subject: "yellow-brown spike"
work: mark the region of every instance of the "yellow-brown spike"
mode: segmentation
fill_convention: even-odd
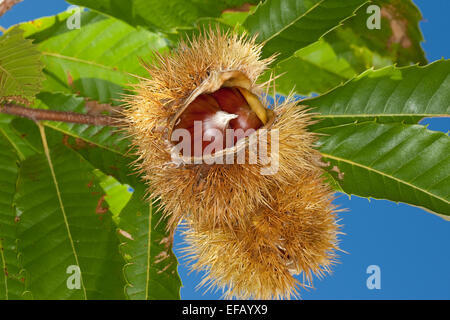
[[[222,288],[225,298],[249,299],[247,298],[259,299],[288,298],[297,297],[299,288],[310,284],[313,274],[320,276],[329,271],[329,267],[333,264],[338,246],[337,236],[339,232],[330,190],[322,180],[320,171],[313,169],[304,172],[295,183],[271,191],[275,194],[268,206],[263,206],[252,212],[246,210],[245,228],[237,227],[233,229],[222,228],[210,229],[191,224],[185,234],[188,245],[186,252],[194,270],[206,271],[206,275],[201,284],[210,288]],[[307,283],[296,281],[295,274],[302,274]]]

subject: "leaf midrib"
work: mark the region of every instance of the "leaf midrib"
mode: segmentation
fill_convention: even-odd
[[[66,134],[72,137],[78,138],[88,142],[96,145],[96,146],[101,148],[115,153],[123,156],[127,155],[123,153],[118,150],[114,149],[103,144],[101,144],[90,139],[83,137],[80,136],[74,133],[73,131],[69,130],[65,130],[58,126],[52,124],[52,121],[44,121],[45,126],[60,132],[64,134]]]
[[[6,271],[7,266],[6,265],[6,260],[4,256],[3,243],[1,237],[0,239],[0,257],[2,261],[2,269],[0,272],[2,272],[4,274],[5,290],[5,294],[6,300],[9,300],[8,289],[8,279]]]
[[[63,215],[64,222],[72,250],[77,266],[80,267],[79,259],[74,243],[71,233],[64,205],[62,199],[58,183],[51,158],[46,138],[44,126],[38,123],[38,125],[41,135],[44,150],[47,160],[51,173],[53,182],[55,187],[61,211]],[[83,277],[80,273],[80,277],[81,287],[82,287],[85,300],[87,300],[87,295]]]
[[[46,56],[54,57],[67,60],[81,63],[102,68],[106,70],[117,72],[121,73],[125,75],[130,76],[130,74],[129,73],[113,67],[105,65],[92,61],[82,59],[51,52],[43,51],[42,54]]]
[[[280,29],[279,31],[275,33],[261,43],[265,44],[269,41],[283,32],[294,24],[302,18],[308,14],[325,1],[323,0],[321,0],[316,4],[295,19],[290,23],[285,26],[285,27]]]
[[[331,155],[323,152],[320,153],[325,157],[328,158],[347,163],[353,166],[359,167],[378,174],[396,181],[413,189],[424,193],[431,197],[435,198],[442,201],[447,204],[450,204],[450,201],[449,201],[445,199],[424,189],[414,185],[406,181],[378,170],[373,168],[353,161],[336,156]]]

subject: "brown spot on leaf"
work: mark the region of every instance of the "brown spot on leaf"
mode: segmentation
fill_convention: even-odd
[[[69,148],[73,148],[72,147],[69,142],[69,136],[67,135],[63,135],[62,141],[63,145],[64,145]]]
[[[69,87],[73,87],[73,78],[69,71],[67,73],[67,80]]]
[[[20,217],[19,216],[15,216],[14,221],[16,223],[20,222]]]
[[[134,240],[134,238],[127,232],[121,229],[119,229],[118,232],[120,234],[126,238],[132,240]]]
[[[108,208],[103,206],[105,202],[105,195],[102,195],[98,201],[96,209],[96,214],[97,214],[101,215],[106,213],[107,211],[108,213]]]
[[[87,147],[88,145],[89,144],[85,141],[79,138],[76,138],[75,140],[76,150],[83,149]]]
[[[75,138],[74,142],[72,145],[69,140],[71,137],[68,135],[64,135],[62,141],[63,145],[74,150],[79,150],[84,149],[90,147],[95,147],[95,144],[88,142],[80,138]]]
[[[412,42],[407,33],[408,21],[404,17],[400,16],[394,6],[390,5],[387,5],[381,8],[381,16],[389,20],[392,33],[388,43],[388,48],[391,48],[394,43],[400,44],[404,48],[409,48],[412,46]]]

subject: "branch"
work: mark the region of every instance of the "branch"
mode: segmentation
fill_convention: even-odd
[[[98,126],[117,126],[119,123],[119,119],[110,116],[94,115],[83,114],[71,112],[57,111],[41,109],[34,109],[21,106],[9,103],[8,103],[1,107],[0,108],[0,113],[8,114],[30,119],[35,121],[44,120],[65,122],[72,123],[86,124]]]
[[[0,0],[0,16],[1,16],[7,12],[9,10],[10,10],[12,6],[22,1],[23,0]]]

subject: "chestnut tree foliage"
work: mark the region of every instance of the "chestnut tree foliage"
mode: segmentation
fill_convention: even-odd
[[[0,299],[178,299],[181,284],[171,242],[160,213],[145,199],[146,187],[129,165],[134,159],[126,136],[115,127],[56,121],[42,121],[27,115],[27,109],[20,109],[23,114],[14,113],[8,106],[69,112],[94,116],[116,114],[123,94],[130,94],[129,85],[138,82],[134,75],[146,77],[140,58],[151,64],[155,52],[166,52],[175,46],[178,40],[195,35],[202,27],[211,26],[253,34],[264,44],[263,57],[279,53],[263,80],[269,79],[270,74],[281,75],[276,79],[277,91],[283,94],[293,92],[303,97],[302,104],[312,107],[318,122],[309,129],[322,135],[318,143],[325,165],[324,172],[336,191],[357,196],[402,202],[421,207],[446,219],[450,217],[450,140],[448,134],[431,131],[418,122],[425,117],[441,117],[450,115],[450,60],[439,60],[428,65],[420,45],[422,37],[419,27],[421,14],[410,0],[266,0],[261,2],[254,0],[129,0],[68,0],[72,4],[87,8],[80,12],[80,28],[70,29],[66,21],[73,18],[73,11],[18,24],[4,32],[0,41]],[[367,28],[368,8],[371,4],[380,7],[380,29]],[[78,290],[72,290],[71,285],[79,286]]]

